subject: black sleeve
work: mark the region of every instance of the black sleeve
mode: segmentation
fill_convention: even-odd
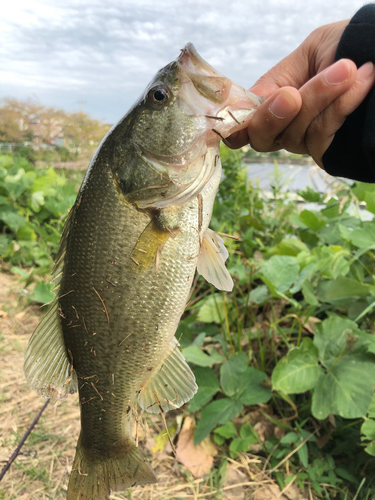
[[[336,134],[333,141],[323,156],[323,164],[326,171],[331,175],[345,177],[364,182],[375,182],[375,89],[373,89],[362,103],[352,114],[348,116],[343,125]],[[335,59],[348,58],[354,61],[358,67],[369,61],[375,63],[375,4],[370,4],[361,8],[352,19],[344,31],[338,46]]]

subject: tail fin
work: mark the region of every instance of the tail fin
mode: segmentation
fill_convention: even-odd
[[[108,500],[112,491],[122,491],[132,486],[156,482],[157,480],[154,472],[134,443],[129,443],[130,447],[128,453],[111,457],[104,455],[92,458],[88,456],[81,444],[81,438],[79,438],[69,483],[68,487],[67,500]]]

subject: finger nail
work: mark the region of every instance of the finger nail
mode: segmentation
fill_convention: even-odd
[[[280,92],[273,102],[269,105],[269,110],[276,118],[284,119],[292,115],[296,111],[296,107],[295,103],[293,99],[290,95],[285,92]]]
[[[357,74],[357,80],[362,81],[364,81],[372,77],[374,73],[374,64],[371,62],[367,62],[358,69]]]
[[[346,81],[349,75],[350,69],[348,63],[344,60],[340,60],[327,69],[325,73],[325,77],[328,84],[333,85],[341,84]]]

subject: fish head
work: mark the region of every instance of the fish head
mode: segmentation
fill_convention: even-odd
[[[116,158],[115,165],[121,186],[127,199],[141,208],[151,207],[162,208],[169,205],[182,205],[199,194],[220,164],[218,154],[220,140],[247,126],[255,109],[261,104],[262,98],[252,94],[222,75],[200,57],[192,44],[188,44],[177,59],[160,70],[147,87],[124,121],[126,125],[125,137],[127,142],[122,141]]]

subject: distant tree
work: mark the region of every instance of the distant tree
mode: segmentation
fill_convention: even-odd
[[[55,141],[62,145],[70,151],[84,155],[91,154],[109,129],[109,125],[97,120],[82,112],[75,112],[71,113],[52,107],[47,107],[29,100],[21,101],[11,98],[5,98],[0,103],[0,141],[9,142],[30,142],[37,146],[41,144],[54,145]]]

